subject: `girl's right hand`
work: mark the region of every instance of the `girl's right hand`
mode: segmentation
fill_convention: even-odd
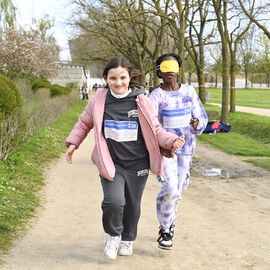
[[[72,164],[72,156],[76,148],[76,146],[71,144],[68,148],[67,152],[66,153],[66,159],[69,164]]]
[[[185,135],[184,137],[183,135],[179,137],[175,140],[172,148],[174,152],[176,149],[179,149],[184,145],[185,141]]]

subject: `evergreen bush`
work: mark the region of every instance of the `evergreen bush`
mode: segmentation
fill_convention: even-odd
[[[36,79],[32,81],[31,87],[33,91],[37,91],[38,89],[45,88],[50,89],[52,85],[51,84],[48,80],[42,79],[40,78],[36,78]]]
[[[51,93],[51,97],[62,95],[67,95],[71,93],[71,90],[69,88],[58,85],[59,84],[56,84],[52,85],[50,89]]]
[[[12,113],[12,111],[18,108],[21,109],[23,104],[21,94],[15,83],[9,79],[5,76],[0,74],[0,121],[3,119],[4,115],[8,115]]]
[[[50,94],[52,98],[53,97],[61,95],[67,95],[71,93],[71,89],[67,87],[62,86],[57,84],[53,84],[53,86],[48,80],[40,78],[37,78],[33,80],[32,79],[31,88],[33,91],[37,91],[38,89],[45,88],[50,90]]]

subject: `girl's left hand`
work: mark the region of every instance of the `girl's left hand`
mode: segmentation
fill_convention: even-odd
[[[199,121],[197,118],[192,118],[190,122],[190,123],[193,127],[194,129],[198,129],[197,128]]]

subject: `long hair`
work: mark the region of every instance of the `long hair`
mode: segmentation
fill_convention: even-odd
[[[167,53],[169,54],[164,54],[158,57],[158,59],[156,61],[156,72],[158,77],[161,78],[160,71],[160,65],[163,61],[165,59],[168,57],[172,57],[175,58],[175,59],[178,63],[179,64],[179,68],[181,67],[182,63],[182,61],[179,55],[172,53]]]
[[[111,58],[106,64],[103,71],[103,75],[104,79],[106,79],[108,75],[109,70],[115,68],[121,67],[127,69],[128,73],[129,73],[130,79],[129,87],[141,86],[145,86],[144,85],[142,81],[142,76],[140,72],[132,66],[126,58],[122,56],[115,56]]]

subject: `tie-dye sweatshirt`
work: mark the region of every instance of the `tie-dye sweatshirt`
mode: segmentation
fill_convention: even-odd
[[[195,146],[195,135],[201,134],[207,125],[208,119],[207,115],[201,102],[194,88],[187,84],[181,84],[181,86],[178,90],[174,91],[168,91],[164,90],[160,87],[153,90],[149,98],[151,99],[158,114],[159,121],[165,130],[174,134],[178,136],[185,135],[185,145],[180,149],[175,152],[179,154],[190,155],[192,156],[194,154]],[[194,129],[190,123],[191,118],[197,118],[199,121],[197,128],[198,129]]]

